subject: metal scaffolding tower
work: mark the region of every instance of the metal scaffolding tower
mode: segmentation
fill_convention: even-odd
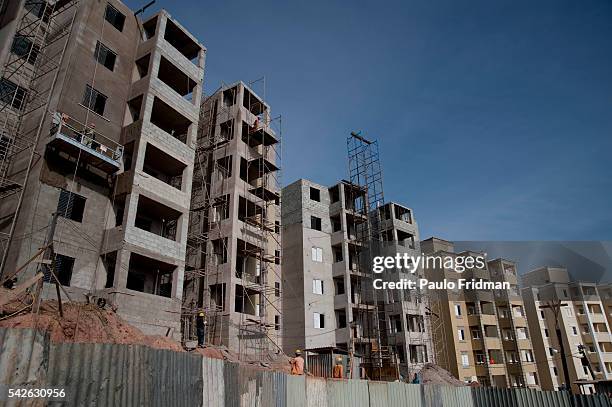
[[[26,0],[17,24],[10,52],[2,72],[0,87],[0,206],[3,212],[1,220],[9,229],[0,234],[0,250],[2,254],[0,265],[0,280],[4,274],[9,252],[14,236],[17,222],[22,206],[32,167],[35,163],[36,156],[40,154],[37,149],[45,123],[50,119],[49,105],[66,52],[68,41],[77,12],[78,0],[60,0],[54,1],[38,0]]]
[[[353,315],[353,325],[361,326],[363,333],[356,330],[351,339],[351,352],[356,352],[356,342],[360,342],[364,365],[368,377],[372,379],[385,379],[398,374],[398,368],[395,350],[383,345],[382,341],[388,332],[384,309],[379,309],[380,302],[372,284],[373,277],[371,267],[372,259],[381,254],[383,241],[380,218],[380,209],[384,204],[383,181],[377,141],[368,140],[359,133],[353,131],[347,139],[349,178],[349,185],[345,187],[349,194],[350,209],[354,210],[352,226],[355,236],[354,244],[348,244],[359,264],[359,271],[354,277],[359,279],[360,299],[354,307],[357,315]]]

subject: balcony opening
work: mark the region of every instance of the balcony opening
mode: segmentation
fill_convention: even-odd
[[[179,190],[182,190],[182,180],[184,171],[187,166],[182,162],[167,154],[160,149],[147,142],[143,167],[143,171],[147,174]]]
[[[130,256],[126,288],[135,291],[171,298],[172,294],[172,288],[173,276],[176,266],[163,262],[135,253],[131,253]]]
[[[406,247],[414,250],[415,246],[415,240],[413,235],[411,234],[398,229],[397,231],[397,235],[398,245]]]
[[[503,360],[502,351],[498,349],[492,349],[488,351],[489,360],[489,364],[502,364]]]
[[[365,204],[366,200],[365,199],[366,194],[364,188],[356,185],[346,183],[344,184],[345,200],[345,208],[350,211],[353,211],[365,214],[366,209]]]
[[[184,143],[187,141],[187,135],[191,125],[191,121],[186,118],[170,106],[157,97],[155,97],[151,114],[151,123],[178,140]]]
[[[242,122],[242,141],[251,147],[251,148],[259,146],[259,145],[270,146],[279,142],[275,134],[268,128],[262,124],[257,119],[254,124],[250,127],[247,122]]]
[[[134,66],[133,75],[133,83],[147,76],[149,72],[151,54],[147,54],[136,61]]]
[[[340,197],[339,186],[337,185],[329,189],[330,201],[330,203],[335,203],[339,201],[340,199]]]
[[[230,196],[231,195],[227,194],[222,196],[214,198],[212,206],[212,210],[213,222],[219,222],[229,218],[230,206]]]
[[[343,254],[342,245],[340,244],[338,245],[332,246],[333,256],[334,263],[341,262],[345,259],[343,259]]]
[[[117,253],[116,251],[108,253],[101,256],[103,266],[106,271],[106,276],[104,288],[110,288],[114,287],[115,268],[116,266]]]
[[[261,99],[260,99],[248,89],[245,86],[244,93],[243,102],[243,106],[253,114],[253,115],[258,116],[265,112],[267,108]]]
[[[342,277],[335,277],[333,279],[335,291],[335,295],[341,295],[345,294],[345,289],[344,278]]]
[[[209,285],[210,294],[209,303],[212,310],[221,311],[225,311],[225,282],[220,284]]]
[[[379,208],[379,215],[381,220],[387,220],[391,219],[390,203],[385,205]]]
[[[228,259],[227,242],[227,237],[225,238],[216,239],[212,241],[212,261],[215,266],[227,263]]]
[[[486,315],[495,315],[495,307],[493,303],[491,302],[486,301],[482,301],[480,302],[481,314]]]
[[[215,167],[217,179],[218,181],[229,178],[232,176],[232,155],[220,158],[215,161]]]
[[[485,337],[490,338],[498,338],[498,331],[496,326],[494,325],[484,325],[484,327]]]
[[[146,40],[153,38],[155,36],[157,25],[157,16],[154,16],[156,17],[150,19],[144,23],[143,22],[144,38]]]
[[[16,84],[10,80],[3,77],[0,81],[0,101],[5,104],[9,105],[20,111],[23,105],[26,100],[28,91],[24,88]]]
[[[237,87],[232,87],[234,88],[224,90],[223,93],[223,105],[227,108],[232,106],[236,103],[237,93]]]
[[[395,204],[394,207],[394,213],[395,219],[397,219],[408,223],[412,223],[412,218],[411,211],[408,209]]]
[[[143,99],[143,95],[140,95],[128,101],[127,106],[124,122],[124,126],[129,125],[141,119],[141,111]]]
[[[394,237],[393,229],[391,229],[387,230],[381,231],[381,237],[384,242],[392,242],[395,240]]]
[[[255,290],[246,288],[243,286],[238,284],[236,285],[235,302],[235,312],[240,313],[246,314],[254,316],[259,316],[260,306],[260,293]]]
[[[158,78],[164,83],[174,90],[178,94],[186,100],[192,102],[193,91],[197,85],[196,81],[195,81],[164,57],[161,56],[158,73]]]
[[[240,168],[240,178],[251,185],[257,187],[261,187],[258,184],[257,180],[272,172],[277,171],[279,168],[271,162],[266,159],[261,157],[248,161],[245,158],[241,157]]]
[[[261,268],[260,263],[256,257],[245,255],[238,255],[236,261],[236,267],[235,274],[236,278],[242,279],[250,283],[256,284],[260,284],[261,272]]]
[[[125,202],[126,195],[122,194],[115,197],[113,202],[114,222],[115,227],[122,226],[123,222],[125,210]]]
[[[231,119],[220,124],[220,142],[223,142],[228,141],[233,139],[234,133],[234,121],[235,120]]]
[[[260,226],[264,224],[265,220],[265,210],[260,206],[252,202],[241,196],[239,198],[238,219],[243,222],[256,226]]]
[[[166,23],[166,27],[164,35],[164,39],[189,60],[196,64],[197,64],[197,59],[201,50],[200,46],[188,35],[171,20],[169,18]]]
[[[135,227],[149,232],[170,240],[176,241],[177,237],[177,225],[182,213],[153,200],[141,194],[138,199],[138,203],[135,222]]]

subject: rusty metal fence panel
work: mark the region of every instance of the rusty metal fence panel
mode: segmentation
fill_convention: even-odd
[[[610,399],[604,395],[572,395],[566,392],[540,391],[531,389],[477,388],[378,382],[359,380],[341,380],[289,375],[281,373],[219,360],[203,358],[189,353],[154,349],[140,345],[52,343],[47,336],[29,329],[0,329],[0,385],[47,387],[57,387],[66,389],[65,405],[114,406],[156,406],[307,407],[443,407],[450,406],[473,407],[611,407]]]

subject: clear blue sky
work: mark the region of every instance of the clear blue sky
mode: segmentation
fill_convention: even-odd
[[[164,7],[208,47],[205,91],[213,91],[222,82],[249,81],[265,75],[267,80],[267,98],[275,113],[283,115],[283,180],[285,184],[304,177],[327,185],[347,176],[345,136],[352,130],[362,130],[368,137],[380,139],[387,200],[394,200],[414,208],[423,239],[432,235],[454,240],[612,240],[612,2],[608,0],[563,0],[385,1],[312,1],[306,2],[161,0],[151,11]],[[129,1],[128,5],[135,9],[147,1]]]

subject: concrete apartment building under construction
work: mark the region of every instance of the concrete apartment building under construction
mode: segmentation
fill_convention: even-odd
[[[292,353],[296,348],[315,350],[337,348],[353,352],[363,357],[377,347],[391,347],[399,362],[400,371],[406,377],[427,362],[433,362],[433,352],[426,308],[426,299],[417,293],[380,291],[374,292],[372,285],[371,265],[363,260],[364,243],[358,238],[358,228],[367,220],[358,201],[367,201],[367,191],[348,181],[343,181],[329,188],[303,179],[282,188],[283,258],[283,307],[284,317],[283,332],[285,353]],[[381,206],[377,214],[383,241],[379,250],[382,256],[405,252],[412,255],[418,253],[418,227],[410,209],[395,203],[389,203]]]
[[[263,357],[270,352],[279,352],[281,344],[281,287],[280,193],[280,117],[272,118],[270,108],[260,96],[242,82],[220,88],[202,103],[191,204],[183,321],[184,338],[192,340],[195,336],[194,316],[201,311],[205,312],[208,325],[207,343],[227,346],[244,357]]]
[[[0,92],[0,122],[2,142],[0,146],[0,230],[2,234],[3,278],[12,275],[21,266],[28,265],[18,276],[20,282],[40,268],[44,271],[43,297],[55,299],[52,270],[71,300],[84,301],[86,294],[102,297],[116,306],[119,314],[146,333],[180,336],[180,318],[192,177],[206,49],[164,10],[143,21],[120,1],[28,1],[3,1],[0,34],[3,64]],[[41,249],[46,260],[28,261]]]
[[[533,387],[537,389],[540,385],[523,302],[518,291],[516,266],[513,262],[502,259],[486,261],[486,267],[479,269],[467,269],[461,273],[449,268],[432,267],[425,270],[426,277],[431,281],[456,281],[462,279],[497,282],[509,282],[511,290],[430,290],[430,296],[432,315],[432,330],[437,363],[452,373],[459,379],[467,382],[474,381],[486,386],[507,387]],[[421,242],[421,249],[425,255],[436,256],[481,256],[482,253],[465,252],[455,253],[453,243],[437,238],[431,238]]]
[[[543,267],[522,275],[522,294],[524,299],[543,389],[550,390],[557,390],[569,381],[574,391],[578,393],[581,389],[574,383],[578,380],[612,379],[612,334],[610,328],[612,314],[612,286],[593,283],[572,281],[567,270],[561,267]],[[562,345],[569,376],[569,380],[565,376],[562,361]],[[587,392],[595,390],[592,385],[586,385],[582,391]],[[583,358],[580,350],[583,345],[588,364]]]

